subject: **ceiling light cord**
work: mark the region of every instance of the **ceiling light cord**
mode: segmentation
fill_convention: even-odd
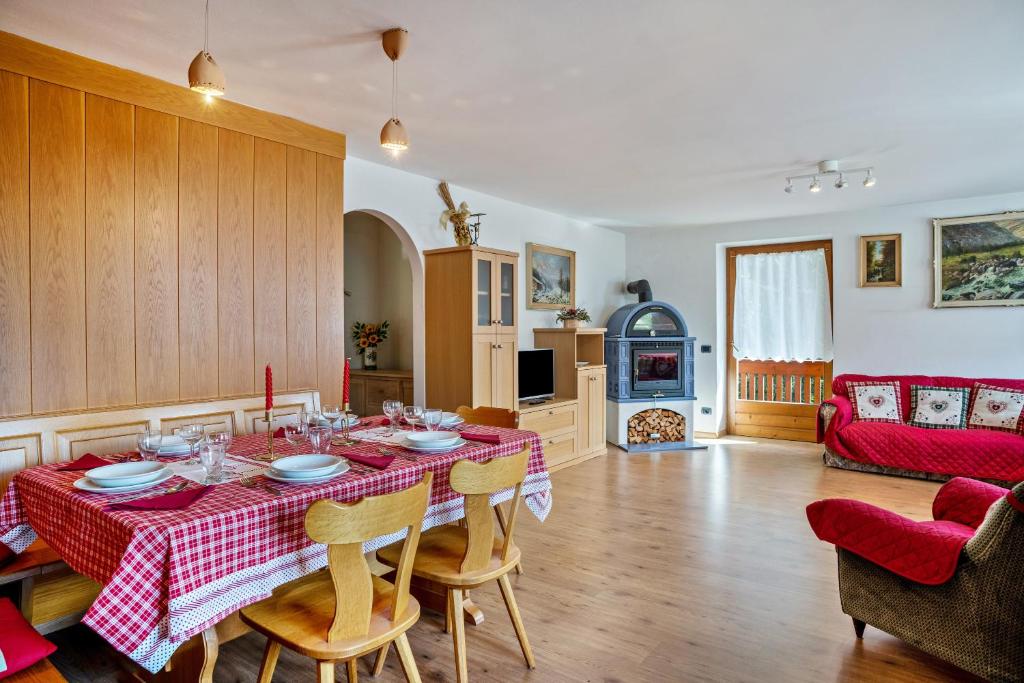
[[[208,40],[209,18],[209,0],[206,0],[205,6],[204,25],[204,46],[203,51],[208,54]]]
[[[397,95],[398,83],[397,60],[392,61],[393,69],[392,99],[392,119],[397,119]]]

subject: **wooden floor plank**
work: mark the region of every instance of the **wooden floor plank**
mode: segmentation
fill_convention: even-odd
[[[537,670],[527,670],[496,585],[473,590],[473,599],[489,617],[480,627],[466,627],[470,679],[476,683],[563,681],[787,681],[885,681],[892,683],[977,680],[869,626],[862,642],[855,639],[851,622],[839,609],[835,550],[814,538],[804,515],[805,504],[826,496],[855,497],[919,519],[926,519],[938,484],[823,468],[818,445],[727,437],[704,451],[626,455],[621,449],[554,474],[554,509],[545,524],[524,513],[515,533],[530,571],[510,577],[537,662]],[[61,648],[52,659],[70,680],[108,683],[118,679],[109,649],[83,626],[50,636]],[[440,617],[428,612],[408,635],[424,681],[454,681],[452,647]],[[215,682],[255,681],[265,641],[253,632],[221,646]],[[282,650],[275,681],[313,680],[313,662]],[[404,681],[397,656],[390,656],[378,682]],[[359,663],[364,675],[372,664],[372,655]]]

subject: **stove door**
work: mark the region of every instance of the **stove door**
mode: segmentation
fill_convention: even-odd
[[[633,349],[632,354],[633,380],[632,387],[634,392],[648,393],[665,392],[676,392],[682,389],[682,349]]]

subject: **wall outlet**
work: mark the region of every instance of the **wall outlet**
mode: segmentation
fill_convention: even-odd
[[[701,407],[701,414],[704,415],[711,415],[712,413],[712,408],[710,407],[704,406],[706,407]]]
[[[710,354],[712,351],[712,346],[708,344],[705,344],[700,346],[700,351],[701,353]]]

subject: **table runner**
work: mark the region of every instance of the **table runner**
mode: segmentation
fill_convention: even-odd
[[[346,474],[322,484],[292,485],[269,481],[282,495],[233,483],[220,485],[186,510],[103,512],[105,504],[137,497],[139,492],[112,496],[83,493],[70,485],[84,473],[56,471],[57,464],[34,467],[17,473],[0,503],[0,541],[19,553],[39,535],[56,550],[71,568],[105,586],[82,620],[112,645],[152,673],[161,669],[181,643],[237,610],[270,595],[273,588],[326,566],[326,546],[311,543],[302,526],[307,507],[323,497],[345,502],[398,491],[417,483],[428,469],[434,473],[433,488],[423,530],[464,517],[463,498],[450,488],[448,477],[453,462],[467,458],[477,461],[513,454],[529,443],[532,449],[522,493],[528,508],[543,522],[551,508],[550,482],[539,436],[532,432],[491,427],[473,428],[499,434],[501,444],[470,443],[448,454],[416,455],[395,448],[399,456],[387,469],[377,470],[354,462]],[[266,434],[237,436],[228,451],[233,458],[244,458],[266,451]],[[378,456],[378,444],[364,442],[349,448],[331,447],[331,454],[344,456],[345,451]],[[295,449],[283,439],[275,439],[275,451],[282,455],[311,451],[306,443]],[[403,531],[366,543],[365,552],[377,549],[405,537]],[[510,489],[492,495],[492,503],[508,501],[514,492]]]

